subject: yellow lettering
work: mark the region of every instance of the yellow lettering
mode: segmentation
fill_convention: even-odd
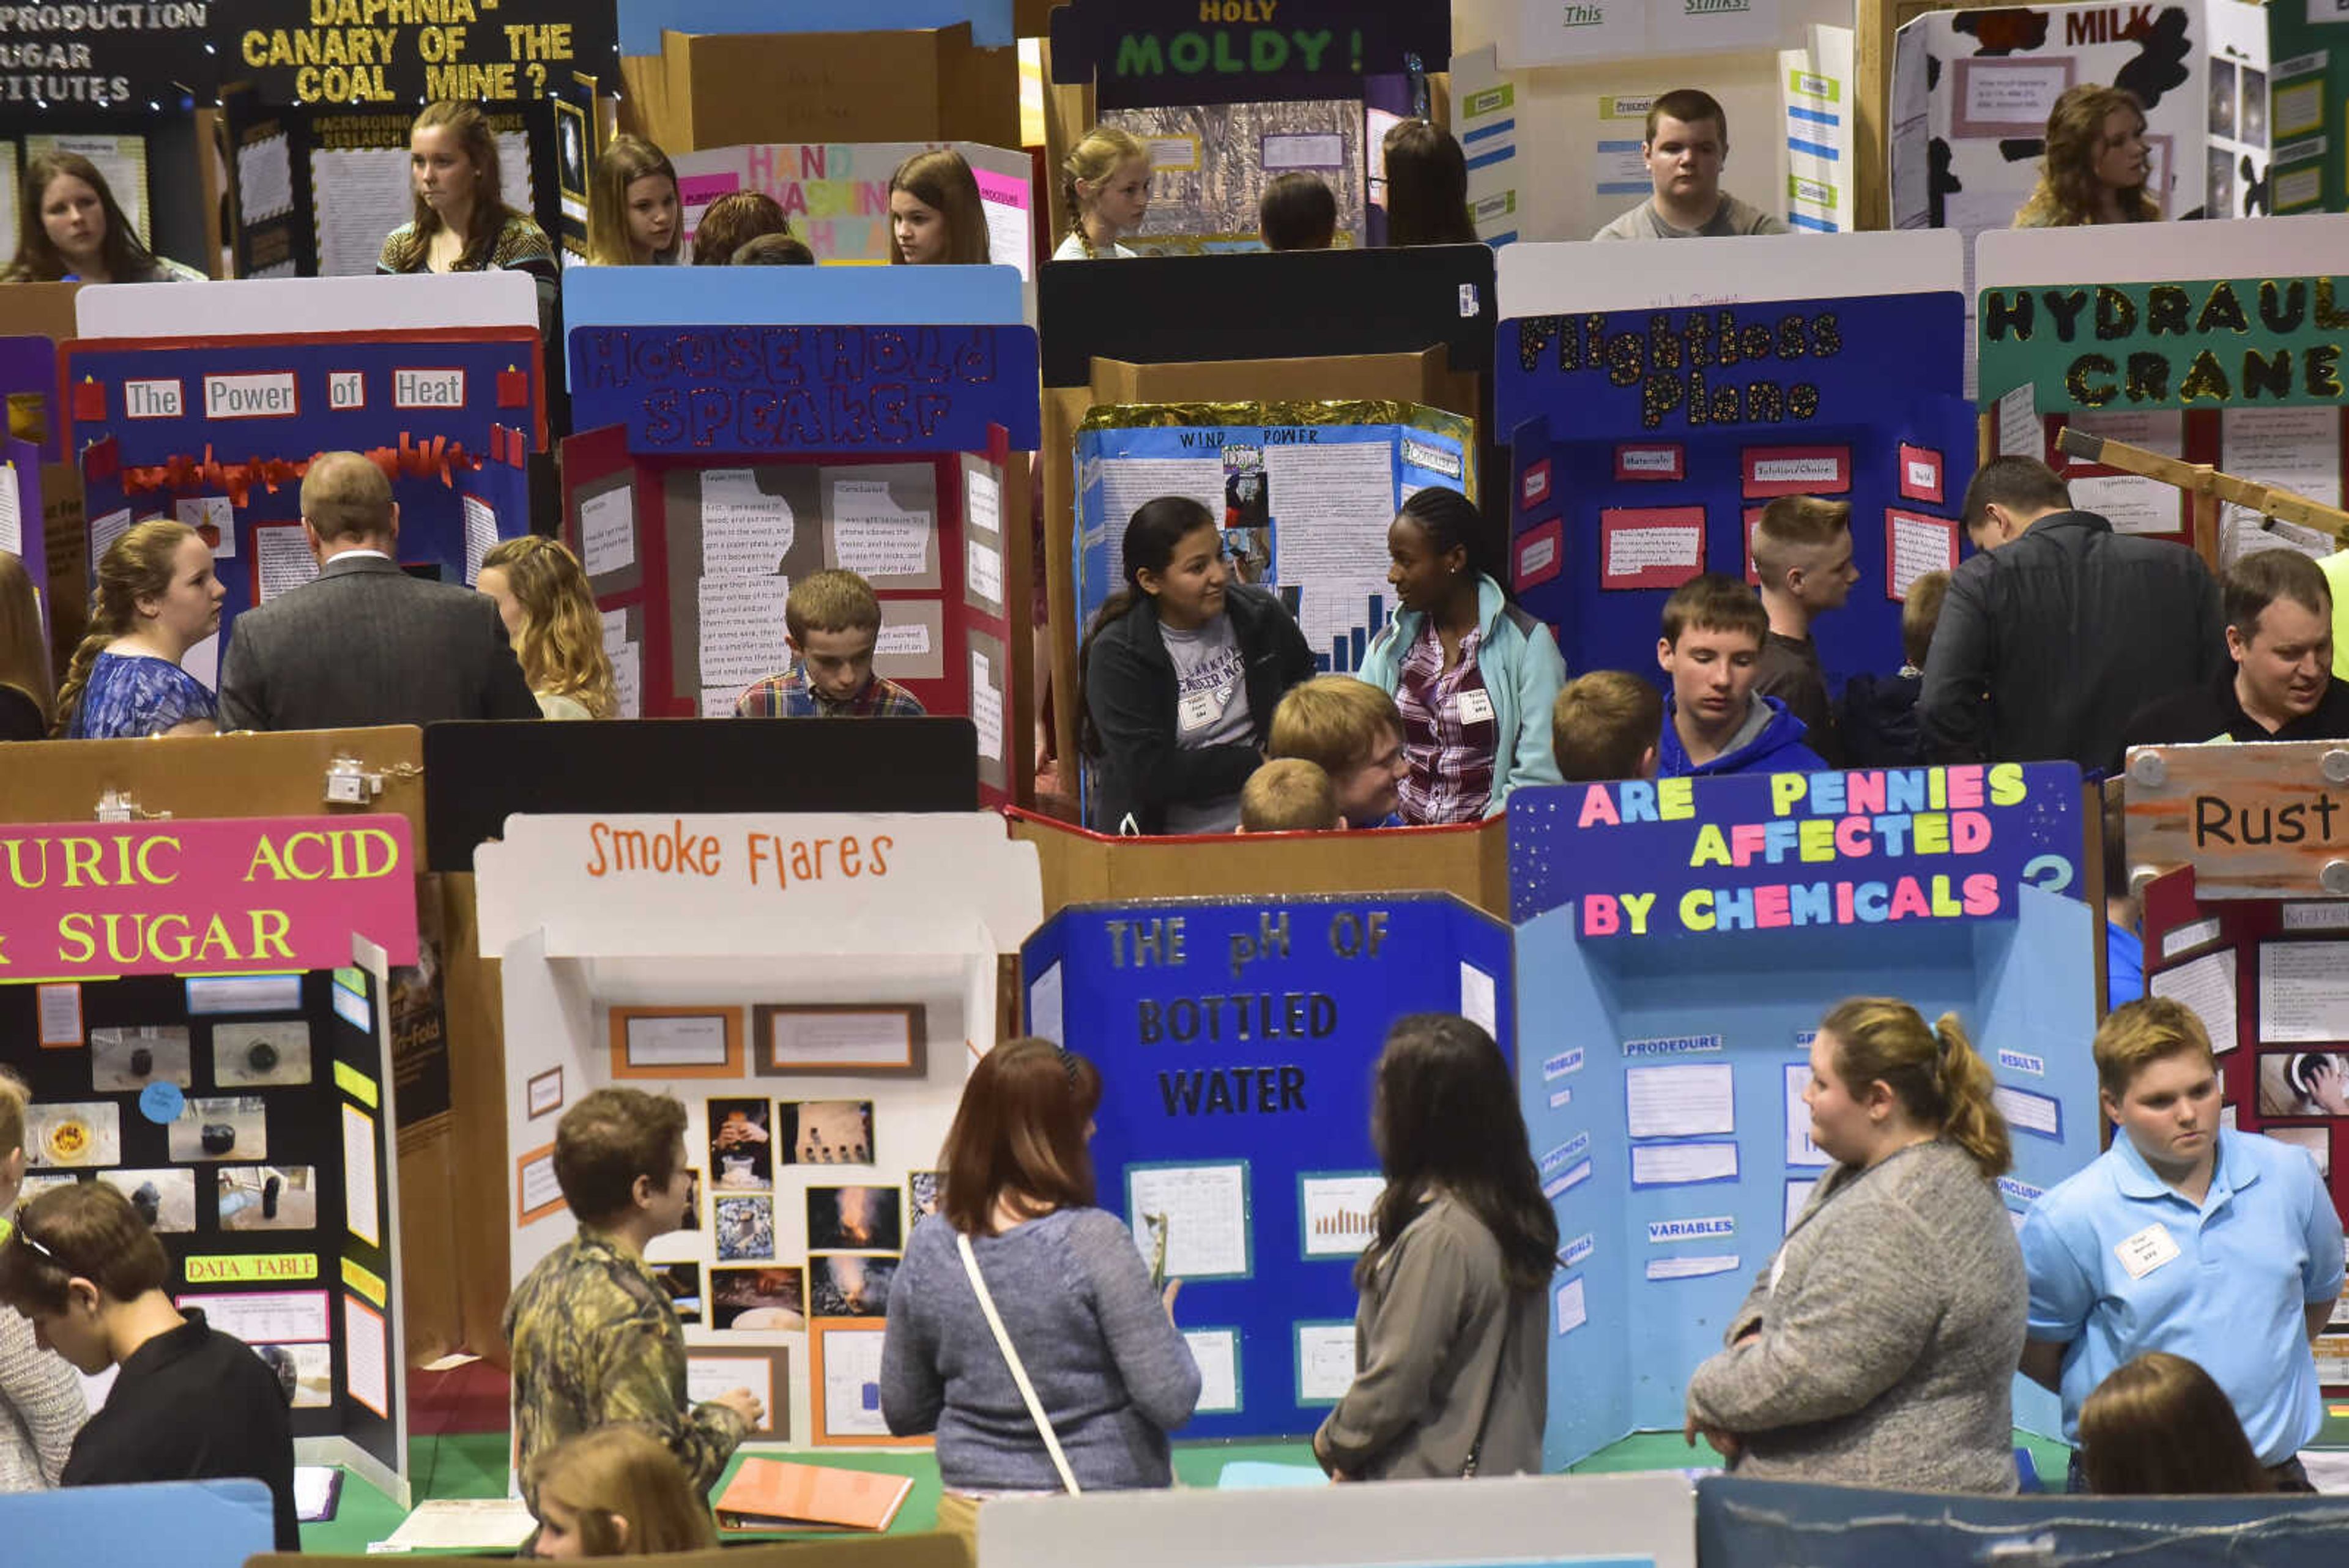
[[[300,879],[289,873],[275,846],[264,834],[256,842],[254,853],[243,880],[249,882],[254,879],[257,873],[265,864],[269,878],[277,880]]]
[[[95,955],[96,945],[91,934],[91,917],[82,913],[69,913],[60,918],[58,928],[61,941],[60,957],[68,962],[77,964],[89,962]]]
[[[293,960],[295,956],[287,939],[290,929],[290,917],[282,910],[250,910],[253,932],[251,958],[257,960],[267,958]]]
[[[1700,827],[1690,864],[1692,867],[1709,865],[1730,866],[1732,859],[1723,834],[1718,825],[1707,823]]]
[[[2023,800],[2027,792],[2022,764],[2011,763],[2000,763],[1990,768],[1988,778],[1991,800],[1994,805],[2004,806],[2015,805]]]
[[[1712,910],[1713,897],[1709,889],[1694,888],[1685,891],[1680,901],[1680,917],[1686,930],[1705,931],[1713,929],[1715,924],[1715,918]]]
[[[175,869],[168,875],[158,872],[150,863],[150,856],[160,847],[168,847],[176,855],[182,847],[178,838],[156,836],[140,841],[137,856],[138,879],[143,882],[162,887],[176,881],[178,873]]]
[[[1658,781],[1657,786],[1660,819],[1666,821],[1686,820],[1693,817],[1692,778],[1684,776]]]

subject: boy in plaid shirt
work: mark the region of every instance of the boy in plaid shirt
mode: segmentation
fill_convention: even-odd
[[[833,569],[815,573],[792,585],[786,600],[787,641],[795,658],[792,669],[755,683],[737,699],[738,717],[921,717],[926,710],[905,688],[874,673],[873,664],[881,622],[880,604],[866,581],[852,571]]]

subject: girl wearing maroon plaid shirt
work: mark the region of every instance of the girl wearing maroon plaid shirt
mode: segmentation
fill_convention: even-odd
[[[1411,495],[1389,528],[1390,572],[1400,607],[1392,623],[1372,640],[1358,677],[1392,693],[1404,721],[1404,755],[1410,772],[1400,786],[1402,816],[1413,826],[1472,821],[1503,811],[1509,792],[1522,784],[1558,784],[1549,716],[1566,671],[1553,636],[1545,624],[1510,603],[1502,585],[1478,566],[1485,524],[1474,504],[1457,491],[1433,486]]]

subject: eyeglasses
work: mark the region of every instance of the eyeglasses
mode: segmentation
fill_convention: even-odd
[[[14,1233],[25,1245],[57,1267],[71,1272],[62,1258],[31,1233],[25,1220],[27,1204],[20,1203],[14,1218],[13,1226]]]

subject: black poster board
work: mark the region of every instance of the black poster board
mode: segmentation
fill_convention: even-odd
[[[177,1302],[203,1307],[214,1326],[247,1340],[287,1383],[297,1454],[316,1462],[374,1460],[370,1480],[396,1489],[404,1468],[404,1415],[388,1105],[377,1020],[378,985],[366,970],[344,969],[272,976],[140,975],[105,981],[0,985],[0,1038],[22,1044],[8,1057],[33,1094],[26,1134],[27,1197],[57,1181],[110,1180],[149,1218],[172,1262],[168,1288]],[[66,992],[71,992],[79,1044],[34,1044],[57,1034]]]
[[[1439,342],[1446,347],[1452,371],[1490,376],[1497,322],[1495,257],[1489,246],[1475,244],[1309,252],[1235,254],[1213,257],[1138,257],[1108,268],[1064,262],[1043,266],[1038,286],[1043,379],[1047,387],[1085,386],[1094,358],[1144,364],[1417,352]]]
[[[210,38],[225,78],[252,80],[269,102],[391,109],[431,100],[458,99],[503,107],[543,98],[577,70],[616,77],[618,64],[616,15],[613,0],[448,0],[438,5],[388,6],[353,0],[215,0],[210,6]]]
[[[977,729],[968,718],[918,719],[604,721],[592,723],[473,722],[432,724],[423,730],[428,871],[471,872],[475,846],[502,835],[508,815],[648,812],[970,812],[979,808]]]

